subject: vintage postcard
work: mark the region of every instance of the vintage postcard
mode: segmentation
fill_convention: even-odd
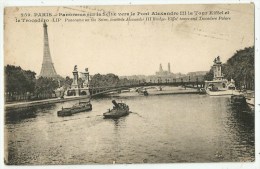
[[[255,163],[255,62],[254,3],[244,4],[204,4],[142,5],[31,7],[5,7],[4,12],[4,92],[5,108],[4,117],[4,161],[6,165],[99,164],[180,163],[242,162]]]

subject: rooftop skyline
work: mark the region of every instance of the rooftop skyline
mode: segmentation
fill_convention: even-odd
[[[71,76],[74,65],[78,65],[79,70],[84,70],[87,66],[91,74],[99,73],[103,74],[112,73],[119,75],[153,75],[158,69],[160,62],[166,68],[169,61],[171,64],[171,69],[173,73],[185,73],[197,71],[205,71],[209,70],[213,63],[215,57],[220,56],[223,63],[229,58],[238,50],[254,45],[254,20],[253,5],[169,5],[163,10],[168,9],[172,11],[179,10],[203,11],[208,10],[218,10],[229,9],[231,20],[227,21],[220,20],[214,21],[201,21],[155,22],[97,22],[93,23],[57,22],[48,22],[48,28],[50,51],[55,68],[58,74],[62,76]],[[5,65],[10,64],[20,66],[24,69],[28,69],[34,71],[39,75],[43,57],[43,41],[44,37],[43,32],[42,22],[36,23],[16,23],[14,18],[20,14],[23,12],[49,12],[54,13],[58,10],[63,13],[71,12],[68,8],[48,7],[29,8],[23,7],[14,12],[14,8],[4,11],[13,13],[13,18],[5,19],[5,61]],[[128,7],[113,6],[97,7],[109,11],[127,11]],[[154,11],[160,11],[160,6],[147,6],[147,10]],[[138,5],[133,9],[137,11],[141,9]],[[85,10],[91,11],[91,7]]]

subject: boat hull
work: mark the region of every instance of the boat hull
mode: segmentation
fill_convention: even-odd
[[[225,96],[235,95],[239,95],[240,93],[238,91],[234,90],[222,90],[214,91],[206,90],[207,94],[211,96],[223,96],[227,95]]]
[[[84,107],[74,108],[66,108],[57,112],[57,115],[61,117],[68,116],[72,116],[74,114],[87,111],[91,111],[92,109],[92,105],[88,105]]]
[[[72,114],[70,107],[69,109],[67,108],[65,109],[63,109],[57,112],[57,115],[62,117],[67,116],[71,116]]]
[[[242,95],[232,95],[231,98],[231,103],[233,106],[240,107],[242,106],[243,108],[247,103],[246,102],[246,98]]]
[[[119,111],[115,112],[111,111],[113,112],[107,112],[103,114],[104,118],[119,118],[125,116],[127,116],[129,113],[129,111]]]

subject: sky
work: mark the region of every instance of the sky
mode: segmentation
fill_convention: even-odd
[[[173,11],[229,11],[230,20],[185,21],[151,22],[82,22],[78,23],[74,22],[48,22],[49,45],[52,59],[57,73],[63,76],[72,76],[74,65],[78,65],[78,70],[83,71],[87,66],[91,74],[101,73],[102,74],[113,73],[121,76],[126,75],[153,75],[159,68],[160,62],[166,71],[168,62],[171,64],[171,69],[174,74],[178,72],[185,73],[196,71],[205,71],[209,70],[215,57],[220,56],[221,60],[224,62],[238,50],[254,45],[254,7],[252,4],[238,5],[234,4],[232,5],[161,5],[139,6],[104,6],[76,7],[69,8],[59,7],[33,7],[11,8],[5,9],[4,42],[4,61],[5,65],[9,64],[20,66],[24,69],[35,71],[39,76],[43,57],[43,22],[27,22],[19,23],[15,22],[15,18],[21,18],[21,13],[29,13],[34,16],[34,13],[49,12],[53,14],[64,13],[75,13],[104,11],[119,12],[147,12],[156,11],[160,12]],[[31,19],[36,18],[32,16]]]

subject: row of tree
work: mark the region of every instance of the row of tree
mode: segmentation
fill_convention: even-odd
[[[130,80],[126,78],[120,79],[117,75],[110,73],[109,74],[103,75],[99,74],[95,74],[95,75],[91,77],[90,86],[95,87],[107,87],[107,86],[111,87],[120,86],[124,86],[138,83],[140,81],[134,79]]]
[[[252,47],[248,47],[244,49],[236,51],[236,52],[232,57],[228,59],[226,63],[223,64],[222,69],[225,78],[229,80],[233,79],[235,81],[235,85],[239,88],[242,88],[254,90],[255,75],[254,60],[254,46]],[[213,71],[212,69],[204,76],[205,80],[213,80]]]
[[[7,65],[5,68],[5,96],[8,101],[20,100],[31,99],[40,99],[52,97],[56,93],[54,92],[58,87],[63,86],[66,91],[72,85],[73,79],[67,76],[66,78],[59,77],[54,79],[52,78],[48,78],[44,77],[36,78],[36,73],[32,71],[28,70],[23,70],[20,66]],[[135,80],[121,79],[116,75],[111,73],[106,75],[96,74],[91,77],[90,86],[93,87],[108,87],[106,86],[112,87],[125,85],[129,85],[135,83],[139,83]],[[80,77],[78,80],[79,87],[83,87],[83,81]]]
[[[33,92],[35,88],[36,80],[35,76],[36,74],[36,73],[29,70],[24,70],[20,67],[17,67],[12,65],[9,65],[5,66],[5,91],[11,93],[19,93],[17,94],[28,92]]]
[[[8,65],[4,67],[5,75],[5,94],[7,101],[21,100],[26,99],[39,99],[49,97],[51,97],[53,93],[54,95],[54,91],[59,85],[57,80],[50,78],[41,77],[37,79],[36,78],[36,73],[32,71],[28,70],[24,70],[19,66]]]

